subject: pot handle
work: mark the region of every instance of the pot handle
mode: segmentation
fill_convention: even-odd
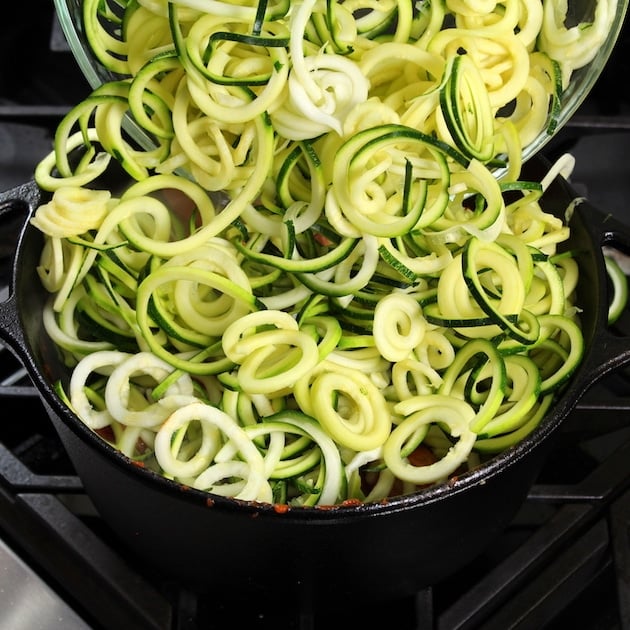
[[[610,247],[625,255],[630,255],[630,226],[620,221],[611,215],[596,208],[588,200],[580,200],[575,208],[575,215],[570,226],[574,229],[574,223],[578,223],[578,229],[587,232],[592,252],[581,252],[592,257],[592,261],[581,264],[581,280],[589,284],[583,294],[597,301],[596,323],[590,345],[591,350],[581,367],[581,372],[585,375],[582,384],[587,388],[613,370],[630,364],[630,305],[626,305],[624,312],[617,325],[608,326],[608,310],[610,295],[608,278],[604,258],[603,248]]]
[[[0,262],[11,267],[13,275],[9,286],[9,295],[4,301],[0,302],[0,337],[23,362],[29,360],[29,354],[23,332],[20,323],[20,317],[15,293],[13,289],[15,277],[15,257],[20,245],[26,223],[34,210],[40,205],[42,197],[40,189],[35,182],[32,180],[4,192],[0,193]],[[18,242],[13,239],[16,233],[20,234]]]

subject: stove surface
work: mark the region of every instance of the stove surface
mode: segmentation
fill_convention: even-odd
[[[0,539],[0,608],[2,612],[2,624],[13,630],[87,630],[91,627],[30,567],[10,548]]]

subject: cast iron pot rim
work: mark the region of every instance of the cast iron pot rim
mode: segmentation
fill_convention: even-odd
[[[240,500],[209,493],[166,478],[125,455],[94,432],[64,404],[33,359],[33,353],[25,333],[22,310],[13,291],[7,302],[14,300],[20,334],[24,340],[21,357],[41,396],[55,415],[78,437],[129,475],[152,487],[176,498],[212,508],[230,511],[239,511],[252,515],[264,515],[292,520],[325,521],[358,519],[365,516],[385,515],[405,510],[416,509],[459,494],[474,486],[485,484],[508,468],[515,465],[547,442],[590,385],[607,371],[630,360],[630,356],[606,367],[595,377],[588,371],[593,369],[594,343],[588,343],[582,362],[566,387],[554,402],[537,428],[520,441],[477,467],[460,475],[410,494],[393,497],[379,502],[361,503],[350,501],[345,504],[330,506],[297,507]],[[23,271],[22,259],[25,239],[30,230],[35,230],[29,220],[38,205],[31,199],[27,218],[21,231],[14,259],[13,274],[13,286],[19,286],[19,276]],[[595,334],[603,325],[605,312],[599,303],[596,311]],[[604,272],[603,258],[598,254],[597,272],[601,277]],[[592,248],[599,246],[593,237]],[[28,191],[33,182],[22,188]]]

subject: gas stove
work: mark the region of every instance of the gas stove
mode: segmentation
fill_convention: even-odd
[[[398,630],[529,629],[574,627],[609,630],[630,628],[630,371],[620,370],[590,389],[564,424],[552,454],[518,515],[493,546],[458,574],[408,597],[376,606],[366,601],[346,602],[333,614],[319,610],[315,602],[288,601],[283,609],[248,608],[245,595],[239,609],[154,574],[127,558],[87,497],[23,368],[6,348],[0,349],[0,404],[3,410],[0,426],[0,628],[82,629],[141,628],[160,630],[248,627],[308,630],[333,627],[394,628]],[[90,91],[68,49],[49,2],[37,7],[37,20],[11,19],[9,32],[0,39],[4,67],[0,77],[0,190],[7,190],[29,179],[36,163],[51,149],[53,132],[61,116]],[[620,65],[629,52],[627,38],[623,34],[607,70],[575,117],[544,150],[550,160],[569,150],[577,158],[572,184],[598,207],[630,224],[630,165],[626,159],[630,133],[630,97],[627,86],[619,85]],[[11,255],[20,225],[0,220],[0,296],[8,295]],[[13,53],[23,41],[40,48],[28,56]],[[28,24],[28,35],[21,34],[19,24]]]

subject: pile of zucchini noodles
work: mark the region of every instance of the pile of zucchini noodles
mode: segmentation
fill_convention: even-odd
[[[570,233],[564,221],[541,208],[541,194],[557,173],[570,173],[571,157],[560,161],[542,182],[519,181],[522,149],[546,128],[551,133],[572,71],[589,61],[606,38],[615,2],[598,0],[591,25],[564,26],[565,1],[549,0],[345,1],[110,0],[83,1],[84,32],[97,59],[118,78],[102,85],[69,112],[57,129],[54,150],[36,167],[35,180],[52,195],[31,220],[46,236],[38,272],[51,297],[44,313],[44,326],[71,369],[70,382],[58,385],[59,394],[85,423],[129,457],[185,485],[240,499],[300,507],[378,501],[449,479],[519,441],[537,426],[559,389],[579,363],[584,348],[572,295],[579,275],[574,258],[558,249]],[[114,191],[100,182],[118,162],[132,183]],[[129,118],[151,140],[142,148],[129,141],[123,129]]]

